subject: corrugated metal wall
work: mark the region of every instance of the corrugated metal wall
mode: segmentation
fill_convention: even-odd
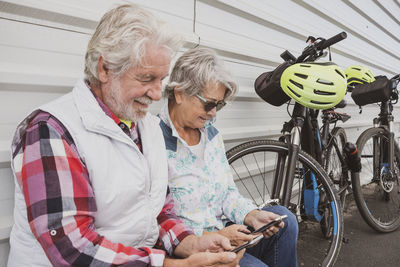
[[[370,67],[374,74],[391,76],[400,71],[400,0],[334,0],[328,1],[306,0],[281,0],[277,1],[247,0],[134,0],[139,4],[151,10],[168,22],[184,36],[186,43],[182,51],[199,43],[217,50],[241,86],[236,100],[218,114],[217,126],[223,134],[228,148],[249,138],[269,137],[274,138],[278,135],[284,120],[288,120],[286,106],[273,107],[258,99],[253,90],[253,82],[258,75],[275,67],[282,62],[279,56],[286,48],[297,57],[305,46],[305,39],[310,35],[327,38],[346,30],[348,38],[332,48],[332,59],[343,68],[352,64],[360,64]],[[18,122],[37,106],[70,91],[76,80],[83,76],[83,62],[86,45],[95,26],[102,14],[118,1],[104,0],[15,0],[0,2],[0,266],[4,266],[8,255],[8,238],[12,220],[13,198],[13,182],[10,168],[9,149],[13,132]],[[360,132],[372,124],[372,118],[377,115],[379,108],[375,105],[368,105],[360,115],[357,106],[351,104],[345,109],[353,118],[344,125],[351,141],[355,141]],[[400,108],[396,106],[395,116],[400,122]],[[156,114],[162,103],[158,103],[151,109]],[[398,134],[400,125],[397,121],[395,128]],[[346,99],[352,104],[351,98],[347,94]]]

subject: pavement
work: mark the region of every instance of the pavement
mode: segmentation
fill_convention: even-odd
[[[345,241],[342,246],[339,256],[334,267],[348,267],[346,266],[356,267],[360,266],[365,267],[375,267],[400,266],[400,229],[398,229],[394,232],[390,233],[380,233],[372,229],[366,224],[358,211],[357,207],[353,200],[348,196],[346,206],[344,212],[344,237]]]

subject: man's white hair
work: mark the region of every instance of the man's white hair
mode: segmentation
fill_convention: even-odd
[[[164,47],[171,51],[171,58],[177,52],[181,45],[182,41],[181,37],[176,33],[170,30],[165,22],[161,21],[152,14],[136,5],[132,4],[124,4],[109,11],[102,17],[88,45],[85,60],[85,74],[91,85],[100,86],[97,69],[99,58],[102,57],[106,69],[112,71],[114,75],[119,76],[131,67],[137,66],[143,64],[142,60],[146,53],[146,46],[150,45],[154,47]]]

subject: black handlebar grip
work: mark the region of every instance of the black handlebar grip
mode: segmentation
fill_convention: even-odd
[[[342,32],[322,42],[319,48],[321,50],[326,48],[346,38],[347,37],[347,33],[346,32]]]
[[[288,61],[295,61],[296,59],[296,57],[287,50],[285,50],[280,56],[283,60]]]

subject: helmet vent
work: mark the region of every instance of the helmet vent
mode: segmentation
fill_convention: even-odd
[[[334,83],[333,82],[321,79],[319,79],[318,78],[317,83],[328,85],[334,85]]]
[[[298,73],[294,73],[294,75],[303,79],[307,79],[308,77],[308,75]]]
[[[359,68],[353,67],[351,68],[359,71],[361,71],[361,69]]]
[[[336,73],[337,73],[343,78],[345,78],[342,73],[343,72],[341,72],[337,69],[335,69]]]
[[[301,89],[304,89],[302,84],[299,83],[294,81],[291,79],[288,80],[294,85]]]
[[[286,87],[295,95],[299,98],[302,96],[300,95],[294,91],[288,86]]]
[[[327,105],[332,103],[330,102],[322,102],[313,100],[309,101],[314,104],[323,105]]]
[[[372,78],[370,74],[369,73],[365,73],[368,77]]]
[[[336,95],[336,93],[334,92],[329,92],[317,90],[314,90],[314,93],[320,95]]]
[[[308,65],[300,64],[300,67],[304,67],[309,68],[312,66],[310,65]]]

